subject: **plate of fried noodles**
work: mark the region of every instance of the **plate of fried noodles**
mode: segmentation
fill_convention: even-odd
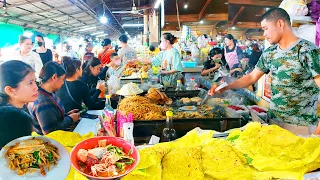
[[[0,160],[0,179],[11,180],[15,180],[30,179],[34,180],[47,179],[51,180],[64,179],[66,178],[69,172],[70,168],[70,158],[69,154],[65,148],[59,143],[49,138],[44,137],[40,136],[34,137],[30,136],[26,136],[14,140],[10,142],[5,146],[4,146],[0,152],[1,157]]]

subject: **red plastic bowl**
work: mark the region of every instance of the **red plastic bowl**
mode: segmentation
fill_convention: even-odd
[[[140,156],[138,151],[137,148],[126,141],[124,139],[116,137],[98,136],[99,137],[94,137],[83,141],[79,143],[72,149],[70,157],[71,157],[71,163],[75,170],[82,174],[90,179],[105,180],[120,178],[126,175],[135,169],[135,168],[138,164],[140,160]],[[92,149],[98,146],[98,141],[101,140],[107,140],[107,145],[111,144],[118,147],[122,147],[123,148],[123,152],[127,154],[132,148],[132,152],[130,156],[131,158],[135,159],[135,162],[123,173],[117,176],[107,177],[98,177],[92,176],[81,171],[79,167],[77,157],[77,153],[79,149],[83,149],[87,150],[88,149]]]

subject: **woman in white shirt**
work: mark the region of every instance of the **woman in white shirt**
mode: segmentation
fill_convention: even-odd
[[[30,38],[24,36],[20,36],[19,39],[20,50],[15,51],[13,55],[9,56],[5,59],[5,61],[14,60],[19,60],[24,62],[30,65],[35,71],[36,76],[38,79],[42,66],[43,66],[42,61],[39,54],[35,52],[32,51],[33,44]]]

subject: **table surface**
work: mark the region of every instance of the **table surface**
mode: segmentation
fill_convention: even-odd
[[[73,132],[76,132],[82,135],[92,132],[96,136],[98,131],[101,127],[99,118],[93,119],[83,118],[82,117],[80,121],[74,130]],[[86,113],[90,114],[95,115],[101,115],[102,111],[103,110],[90,110]]]
[[[194,68],[183,68],[183,73],[201,73],[201,72],[203,68],[203,66],[197,66]]]

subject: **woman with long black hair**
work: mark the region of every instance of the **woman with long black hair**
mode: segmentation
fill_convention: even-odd
[[[55,62],[47,62],[43,67],[40,73],[41,82],[42,81],[38,91],[39,95],[37,99],[34,103],[29,103],[28,108],[30,113],[33,118],[33,125],[35,132],[42,135],[47,134],[53,131],[58,130],[67,130],[71,125],[79,120],[80,115],[77,109],[70,111],[66,114],[66,112],[62,103],[59,98],[54,93],[59,90],[64,83],[66,72],[64,68],[59,64]]]
[[[11,141],[19,137],[31,135],[32,131],[32,117],[28,113],[26,107],[25,108],[26,103],[32,102],[36,100],[38,96],[38,88],[35,81],[35,72],[31,66],[21,61],[13,60],[4,63],[0,65],[0,138],[0,149],[5,145]]]
[[[33,51],[39,54],[41,58],[42,62],[43,65],[50,61],[53,61],[53,54],[51,50],[46,48],[45,46],[45,42],[43,36],[39,35],[37,35],[35,39],[36,40],[35,47],[36,45],[36,49],[33,50]]]
[[[105,88],[105,84],[98,84],[98,80],[104,80],[106,76],[106,72],[108,69],[109,68],[105,67],[102,72],[101,69],[101,63],[99,59],[95,57],[92,58],[83,65],[83,70],[82,77],[79,79],[84,82],[88,85],[90,92],[91,95],[94,95],[97,91],[101,91],[100,92]]]
[[[103,109],[104,105],[105,104],[98,102],[98,97],[101,91],[98,88],[95,92],[91,97],[90,94],[88,86],[85,82],[79,80],[79,79],[82,75],[82,71],[81,62],[76,60],[72,60],[70,57],[62,57],[62,61],[67,73],[66,74],[66,80],[64,84],[58,92],[57,90],[57,95],[61,100],[64,106],[66,111],[69,111],[73,109],[81,109],[82,107],[82,103],[84,103],[88,109]]]

